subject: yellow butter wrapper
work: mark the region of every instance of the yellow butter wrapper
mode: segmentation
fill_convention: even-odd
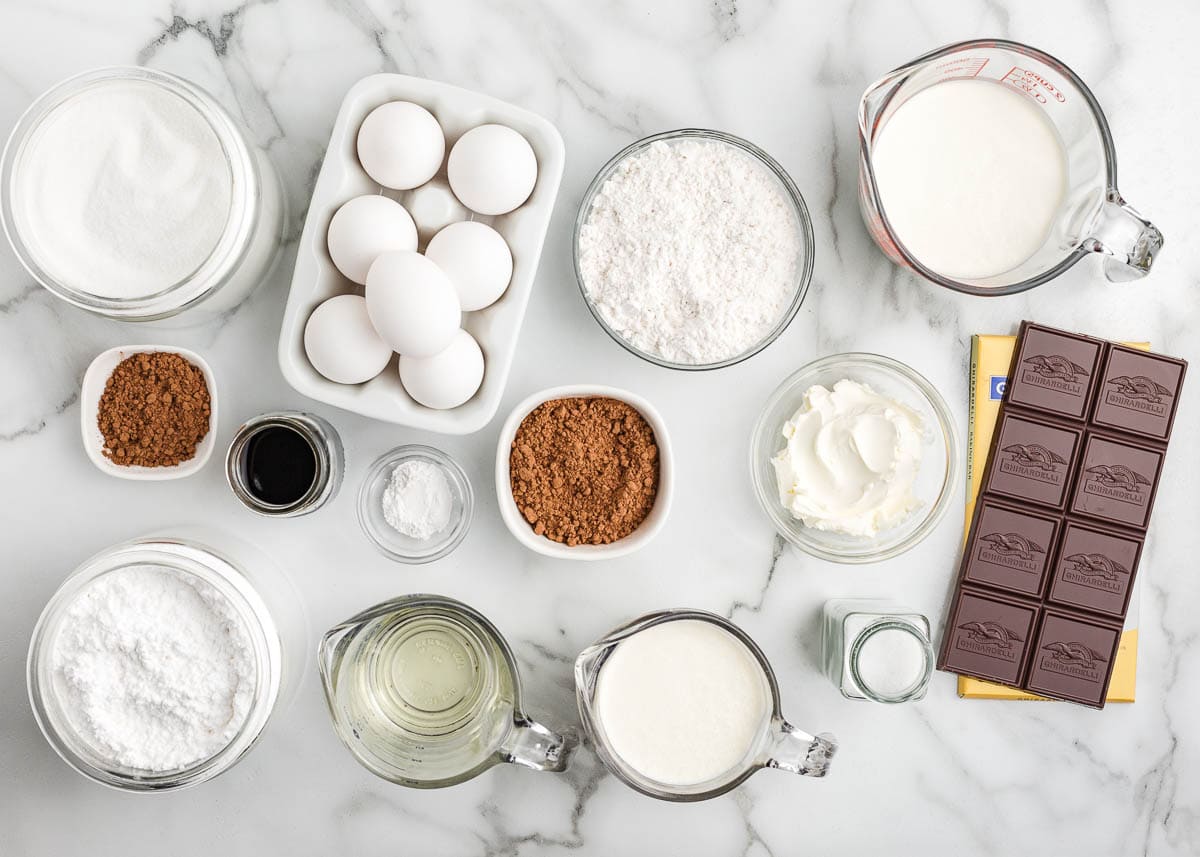
[[[1016,336],[976,335],[972,338],[970,369],[967,468],[967,500],[965,514],[964,545],[968,534],[978,494],[1016,343]],[[1107,702],[1133,702],[1135,698],[1138,628],[1138,618],[1140,611],[1140,575],[1134,586],[1106,698]],[[1042,697],[1011,687],[970,677],[958,676],[958,695],[963,698],[1049,701]],[[1126,346],[1148,351],[1151,344],[1144,342],[1130,342]]]

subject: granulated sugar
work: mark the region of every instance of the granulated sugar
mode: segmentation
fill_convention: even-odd
[[[658,141],[625,159],[596,193],[580,235],[580,269],[585,290],[607,324],[635,348],[671,362],[702,365],[736,357],[764,339],[784,317],[794,297],[803,253],[803,233],[792,203],[779,179],[746,153],[730,144],[714,141]]]
[[[157,772],[179,769],[208,758],[228,745],[247,719],[255,691],[257,674],[248,631],[227,598],[206,582],[167,568],[147,565],[116,569],[89,583],[69,605],[53,645],[53,668],[56,694],[73,729],[93,753],[120,765]]]
[[[183,98],[152,82],[115,80],[96,83],[52,110],[31,137],[14,190],[14,217],[39,264],[69,288],[106,299],[134,299],[156,294],[190,276],[210,256],[224,232],[231,206],[232,181],[223,145],[207,119]]]

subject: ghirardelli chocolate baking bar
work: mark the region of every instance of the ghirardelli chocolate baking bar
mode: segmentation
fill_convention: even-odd
[[[1037,596],[1041,593],[1056,541],[1059,524],[1056,519],[989,500],[984,500],[977,516],[976,529],[970,541],[972,549],[964,553],[963,580],[1020,594]]]
[[[1074,419],[1085,419],[1096,385],[1100,360],[1104,343],[1099,340],[1041,328],[1031,328],[1022,339],[1008,384],[1009,402]]]
[[[1180,388],[1186,371],[1185,361],[1114,345],[1110,351],[1100,379],[1100,387],[1092,421],[1098,425],[1165,442],[1171,432]]]
[[[1022,326],[982,481],[939,654],[938,668],[1018,687],[1029,692],[1100,708],[1103,704],[1159,481],[1163,476],[1167,447],[1187,362],[1025,322]]]

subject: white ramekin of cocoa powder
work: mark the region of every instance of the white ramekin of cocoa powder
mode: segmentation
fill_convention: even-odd
[[[500,431],[496,460],[496,488],[501,519],[516,539],[531,550],[547,556],[575,560],[610,559],[630,553],[647,544],[664,525],[672,502],[674,474],[670,441],[666,426],[656,409],[646,399],[626,391],[601,385],[571,385],[547,389],[529,396],[513,409]]]
[[[155,481],[181,478],[198,472],[209,459],[215,446],[217,418],[217,388],[211,367],[194,350],[164,345],[128,345],[105,350],[94,359],[84,374],[80,391],[82,441],[88,457],[101,471],[123,479]],[[114,374],[131,359],[146,362],[125,372],[118,389],[110,389]],[[138,387],[144,388],[145,395],[158,401],[138,412],[136,400]],[[135,437],[140,431],[145,437]]]

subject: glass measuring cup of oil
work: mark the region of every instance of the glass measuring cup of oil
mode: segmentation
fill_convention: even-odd
[[[1004,295],[1024,291],[1058,276],[1090,253],[1101,253],[1109,281],[1130,281],[1148,273],[1163,244],[1162,233],[1127,204],[1117,188],[1115,149],[1108,123],[1097,101],[1080,77],[1056,58],[1024,44],[999,39],[966,41],[935,50],[895,69],[868,88],[859,103],[860,207],[871,237],[893,262],[947,288],[978,295]]]
[[[394,783],[415,788],[437,788],[461,783],[504,761],[541,771],[564,771],[570,746],[565,737],[529,719],[522,711],[521,687],[514,656],[500,632],[481,614],[455,599],[422,594],[396,598],[366,610],[328,631],[319,646],[319,669],[336,733],[358,761],[375,774]]]

